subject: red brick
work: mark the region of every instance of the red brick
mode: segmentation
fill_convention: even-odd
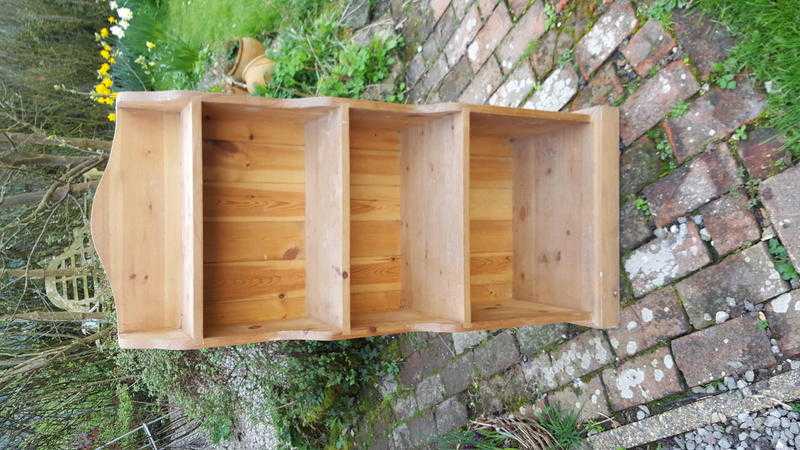
[[[766,208],[777,233],[786,249],[795,267],[800,269],[800,164],[768,179],[762,183],[760,192],[762,201]]]
[[[502,80],[502,73],[498,64],[494,58],[489,58],[485,64],[470,82],[459,98],[460,102],[466,103],[481,104],[485,103],[500,84]]]
[[[776,365],[776,361],[770,349],[769,336],[757,326],[756,318],[751,316],[744,316],[710,328],[690,334],[672,341],[672,352],[676,363],[690,387],[701,385],[728,376],[738,375],[750,370]]]
[[[682,166],[670,174],[644,189],[643,194],[647,199],[654,215],[656,226],[663,226],[672,222],[676,219],[721,195],[740,182],[735,162],[729,153],[727,145],[720,143],[710,149],[687,165]]]
[[[634,201],[624,203],[620,210],[620,245],[623,250],[629,250],[639,246],[648,240],[653,237],[652,228],[652,217],[644,214],[636,208]]]
[[[532,53],[529,59],[535,72],[540,78],[544,78],[553,68],[556,62],[556,58],[571,47],[573,43],[571,35],[559,29],[552,29],[536,42],[536,48]]]
[[[496,54],[499,60],[502,70],[507,73],[512,70],[517,62],[525,53],[532,41],[537,39],[545,32],[545,15],[542,2],[537,0],[517,22],[497,49]]]
[[[675,42],[668,33],[666,33],[658,21],[651,19],[632,37],[627,46],[621,50],[622,53],[637,73],[641,76],[646,76],[649,70],[663,58],[668,55],[675,46]]]
[[[466,57],[463,57],[446,75],[443,79],[439,87],[438,92],[440,100],[446,102],[451,102],[456,100],[467,85],[474,77],[469,63],[467,62]]]
[[[677,103],[690,97],[699,90],[699,86],[688,67],[682,61],[676,61],[666,66],[655,76],[647,81],[632,95],[624,102],[620,109],[621,128],[620,133],[623,144],[628,145],[658,123],[673,107]]]
[[[480,29],[481,20],[476,3],[466,11],[465,15],[451,37],[445,48],[445,53],[447,61],[450,66],[454,65],[465,53],[468,45],[473,39]]]
[[[558,405],[569,411],[577,411],[579,415],[579,420],[584,421],[600,417],[608,417],[611,413],[606,399],[605,390],[599,376],[595,376],[585,383],[581,382],[578,386],[568,386],[547,396],[547,403],[554,406]]]
[[[681,392],[683,388],[669,348],[663,347],[652,352],[630,359],[619,367],[606,369],[602,373],[603,382],[607,387],[610,402],[613,410],[617,411],[659,399],[669,395]]]
[[[688,158],[703,151],[707,143],[723,139],[739,126],[756,118],[766,104],[764,96],[755,90],[753,80],[746,77],[739,77],[736,89],[732,90],[717,88],[712,89],[709,93],[697,99],[684,116],[667,120],[663,125],[672,146],[677,160],[681,163]]]
[[[535,78],[527,63],[523,63],[518,66],[509,76],[503,84],[497,89],[488,102],[491,105],[517,107],[527,97],[534,85]]]
[[[675,293],[672,288],[665,288],[648,295],[637,302],[623,309],[620,313],[619,327],[607,330],[612,349],[622,358],[630,356],[654,346],[660,341],[669,339],[688,332],[691,328]]]
[[[576,45],[576,60],[580,70],[587,81],[591,75],[613,52],[617,47],[635,28],[638,22],[634,11],[629,2],[625,0],[615,3],[606,13],[602,15],[594,26]]]
[[[571,105],[570,110],[577,110],[587,108],[592,106],[612,104],[623,96],[624,89],[611,63],[607,63],[599,69],[589,82],[578,93]],[[620,177],[623,181],[625,177]]]
[[[486,19],[491,15],[495,7],[498,5],[499,1],[497,0],[478,0],[478,7],[482,18]],[[464,3],[469,3],[470,0],[457,0]]]
[[[633,251],[624,262],[624,269],[628,274],[635,296],[639,297],[674,280],[694,271],[711,262],[710,258],[694,223],[689,222],[675,227],[672,231],[662,238],[658,238]]]
[[[770,302],[767,308],[767,315],[770,329],[777,339],[780,350],[785,356],[790,357],[800,354],[800,290],[795,290],[784,294]]]
[[[572,98],[576,94],[579,78],[571,64],[564,67],[554,70],[525,104],[524,108],[552,111],[560,111]]]
[[[776,174],[789,165],[790,159],[784,147],[785,143],[783,136],[774,129],[766,128],[759,128],[749,132],[748,138],[738,144],[738,152],[751,176],[763,179]]]
[[[516,17],[522,15],[530,2],[527,0],[508,0],[508,4],[512,14]]]
[[[494,10],[474,39],[469,45],[467,49],[467,55],[472,66],[473,71],[477,72],[491,55],[495,48],[512,26],[511,18],[504,4],[500,3]]]
[[[438,21],[445,11],[451,0],[430,0],[430,6],[433,15],[434,21]]]
[[[729,256],[717,264],[704,269],[677,283],[676,288],[682,300],[690,321],[695,328],[704,328],[732,317],[740,316],[745,310],[745,302],[760,303],[788,291],[787,287],[775,269],[763,243],[759,243],[739,253]]]
[[[594,371],[613,361],[613,354],[603,334],[598,330],[591,330],[583,333],[559,346],[556,350],[551,353],[551,367],[547,367],[541,370],[543,381],[543,385],[551,387],[560,386]]]
[[[760,228],[748,206],[746,196],[737,192],[733,194],[728,194],[706,205],[699,210],[704,219],[704,225],[707,229],[712,239],[712,244],[720,255],[725,255],[745,244],[759,240],[761,235]]]
[[[688,53],[693,63],[700,71],[704,79],[709,76],[714,63],[726,59],[735,44],[735,40],[725,29],[724,25],[713,20],[700,13],[695,9],[686,10],[676,9],[672,15],[674,26],[674,30],[681,48]]]
[[[651,139],[646,136],[642,136],[622,152],[620,164],[620,193],[624,196],[637,193],[647,185],[657,180],[662,172],[663,168],[663,164],[655,147],[655,143]]]

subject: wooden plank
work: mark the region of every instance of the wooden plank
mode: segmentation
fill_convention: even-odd
[[[295,183],[301,185],[305,183],[304,165],[304,151],[302,146],[284,146],[262,145],[213,140],[205,139],[203,143],[203,150],[204,180],[208,182],[246,182]]]
[[[513,252],[513,243],[512,222],[509,217],[509,220],[472,220],[470,223],[470,244],[473,256],[484,253]]]
[[[364,292],[351,292],[351,315],[356,316],[361,314],[388,311],[394,311],[403,307],[401,291],[399,289],[392,291]]]
[[[400,186],[401,173],[400,166],[400,155],[399,151],[385,151],[363,150],[351,149],[350,163],[351,165],[351,186],[356,186],[365,185],[372,186],[376,185],[391,186]]]
[[[204,282],[205,304],[253,299],[279,299],[302,296],[305,288],[305,261],[272,261],[266,262],[204,264]]]
[[[229,302],[208,302],[205,314],[205,319],[208,323],[216,325],[241,324],[248,324],[276,320],[283,320],[300,318],[306,316],[305,301],[303,297],[295,298],[271,298],[253,299]]]
[[[349,136],[348,111],[346,107],[340,107],[306,125],[305,132],[306,201],[305,206],[306,277],[306,308],[310,317],[328,324],[347,333],[350,325],[350,196],[349,173]]]
[[[350,209],[351,221],[400,221],[400,190],[399,186],[379,186],[375,185],[369,186],[357,185],[355,186],[351,185]]]
[[[511,299],[513,295],[513,288],[510,276],[508,280],[510,281],[492,284],[482,284],[474,282],[471,285],[471,303],[474,307],[475,303],[488,302],[497,302]]]
[[[473,304],[473,316],[472,329],[493,329],[515,327],[526,325],[538,325],[562,322],[580,322],[590,317],[590,313],[550,305],[518,300],[506,300],[499,302],[482,302]]]
[[[229,182],[223,183],[205,182],[203,193],[203,213],[205,220],[214,219],[221,221],[253,220],[270,221],[274,220],[303,222],[304,218],[305,206],[304,184],[236,183]]]
[[[364,285],[387,284],[396,284],[400,282],[402,261],[401,256],[390,256],[388,257],[362,258],[355,258],[351,260],[351,288],[357,290],[359,286]]]
[[[192,338],[196,340],[202,339],[204,310],[203,293],[203,208],[204,200],[203,196],[202,125],[202,104],[196,95],[180,113],[182,135],[180,147],[183,167],[182,176],[182,217],[184,221],[181,231],[182,255],[183,259],[182,290],[181,302],[182,306],[182,330]]]
[[[301,260],[305,258],[304,227],[304,222],[273,222],[269,221],[251,222],[231,221],[233,222],[204,221],[204,262],[208,262],[272,261],[277,260]]]
[[[351,244],[350,249],[352,258],[384,256],[396,256],[401,254],[401,225],[400,221],[355,221],[351,223]]]
[[[472,285],[485,284],[492,284],[503,283],[512,281],[512,269],[513,253],[507,253],[485,254],[473,254],[470,258],[470,281]]]
[[[512,199],[513,195],[511,189],[502,189],[472,188],[469,193],[469,207],[472,220],[511,220],[512,216]]]
[[[476,156],[474,155],[470,157],[470,185],[472,189],[477,188],[495,188],[512,189],[512,157],[506,157]]]
[[[460,323],[469,323],[469,270],[467,264],[469,249],[468,227],[469,171],[468,144],[469,128],[468,115],[459,113],[439,118],[405,130],[401,139],[401,166],[404,170],[401,189],[402,233],[401,245],[404,258],[401,280],[404,301],[413,309],[431,317],[447,319]]]
[[[277,146],[303,146],[304,130],[305,122],[310,119],[303,117],[282,119],[279,115],[275,114],[240,115],[239,117],[233,117],[226,115],[204,112],[203,123],[203,139],[221,141],[231,141],[251,144],[261,144]]]

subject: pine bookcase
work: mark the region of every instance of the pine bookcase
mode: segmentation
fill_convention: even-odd
[[[93,203],[91,225],[93,239],[115,297],[120,345],[124,348],[191,349],[283,339],[333,340],[414,331],[454,332],[564,322],[606,329],[617,324],[619,267],[618,112],[614,107],[600,107],[569,113],[459,104],[403,105],[335,98],[270,99],[189,92],[120,93],[117,105],[117,125],[111,155]]]

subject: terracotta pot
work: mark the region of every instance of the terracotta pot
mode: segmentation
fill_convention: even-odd
[[[236,80],[239,81],[243,80],[244,70],[251,61],[259,56],[264,56],[265,49],[259,41],[253,38],[245,37],[246,38],[239,38],[238,49],[235,60],[228,72],[228,74]]]
[[[262,85],[269,81],[271,77],[274,65],[274,62],[262,54],[251,61],[245,68],[243,78],[248,90],[251,94],[255,93],[257,85]]]

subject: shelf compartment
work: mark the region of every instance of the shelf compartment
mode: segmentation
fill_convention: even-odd
[[[419,114],[358,105],[350,107],[350,181],[351,335],[379,334],[424,329],[454,329],[468,321],[468,295],[466,253],[466,125],[465,114],[460,111]]]
[[[512,118],[487,109],[473,111],[470,116],[470,259],[471,327],[477,329],[560,322],[569,322],[600,327],[615,323],[618,309],[618,239],[617,218],[618,204],[617,171],[618,157],[616,141],[617,117],[615,109],[601,107],[585,111],[585,115],[561,115],[543,112]]]
[[[346,242],[347,230],[344,193],[347,170],[346,108],[280,108],[265,104],[242,105],[227,102],[228,98],[203,100],[204,292],[205,339],[223,337],[227,332],[234,341],[261,340],[307,332],[340,333],[349,328]]]

